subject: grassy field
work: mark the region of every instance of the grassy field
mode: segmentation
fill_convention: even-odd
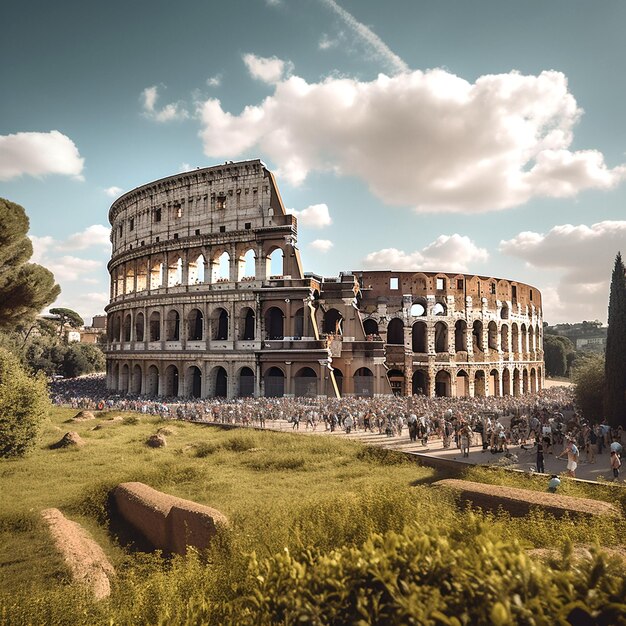
[[[560,547],[570,543],[626,548],[626,526],[623,521],[568,519],[558,521],[538,513],[516,521],[503,514],[491,515],[461,510],[451,496],[429,486],[443,476],[431,469],[420,467],[398,454],[335,438],[249,430],[227,430],[182,422],[162,422],[158,418],[115,413],[99,414],[96,421],[69,422],[76,410],[54,409],[38,448],[27,459],[0,461],[0,623],[166,624],[200,623],[274,623],[275,615],[256,622],[253,598],[258,598],[261,574],[249,575],[261,563],[273,563],[286,553],[305,561],[343,549],[360,549],[374,536],[398,533],[439,534],[462,545],[475,541],[477,535],[511,546],[511,554],[527,548]],[[115,485],[127,481],[142,481],[161,491],[215,507],[231,519],[232,530],[219,536],[210,552],[185,558],[168,558],[140,551],[110,517],[108,494]],[[64,565],[54,551],[38,514],[46,507],[58,507],[67,517],[84,525],[104,549],[118,572],[110,600],[96,604],[69,585]],[[523,477],[475,468],[469,471],[470,479],[541,489]],[[570,494],[616,501],[626,510],[623,489],[568,487]],[[77,431],[86,443],[79,449],[50,449],[67,431]],[[166,448],[154,449],[145,446],[146,439],[160,428],[168,429]]]

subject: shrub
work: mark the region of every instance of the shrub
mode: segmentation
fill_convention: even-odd
[[[48,411],[50,407],[45,379],[30,376],[23,370],[15,356],[0,348],[0,457],[19,457],[27,453],[35,444]]]

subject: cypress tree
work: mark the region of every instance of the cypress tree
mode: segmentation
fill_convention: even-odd
[[[621,425],[626,427],[626,271],[622,260],[621,253],[617,253],[613,270],[610,291],[608,313],[608,326],[605,359],[606,403],[607,417],[610,425],[614,427]]]

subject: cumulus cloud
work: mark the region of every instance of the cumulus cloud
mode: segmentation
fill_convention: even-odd
[[[217,87],[221,86],[222,80],[222,76],[221,74],[217,74],[208,78],[206,81],[207,86],[212,87]]]
[[[330,250],[334,245],[332,241],[322,239],[318,239],[311,242],[308,246],[316,250],[322,252],[326,252]]]
[[[545,315],[554,319],[574,321],[584,319],[597,319],[606,320],[610,278],[616,253],[626,251],[626,221],[604,221],[590,225],[556,225],[547,233],[526,231],[509,240],[500,241],[499,252],[524,260],[529,267],[556,272],[559,276],[557,285],[550,285],[542,290]]]
[[[175,120],[181,120],[186,119],[190,116],[183,102],[177,102],[168,104],[158,110],[156,106],[159,95],[157,86],[152,86],[144,89],[141,96],[143,111],[144,116],[151,120],[163,123]]]
[[[256,79],[269,84],[273,84],[277,83],[282,79],[284,75],[288,74],[292,71],[293,66],[290,62],[286,62],[276,57],[267,58],[257,56],[251,53],[243,54],[243,60],[251,76]]]
[[[363,261],[363,266],[368,269],[390,269],[408,271],[427,270],[432,271],[465,272],[470,271],[473,266],[483,263],[488,260],[489,255],[486,249],[479,247],[466,236],[455,235],[442,235],[421,250],[407,253],[395,248],[388,248],[373,252],[367,255]]]
[[[289,212],[296,216],[300,225],[315,228],[322,228],[333,223],[330,216],[328,206],[324,203],[312,205],[300,211],[292,209]]]
[[[68,255],[64,255],[53,259],[46,260],[45,265],[54,275],[56,280],[60,282],[67,281],[77,281],[83,276],[101,268],[104,264],[99,261],[75,257]]]
[[[57,130],[46,132],[21,132],[0,137],[0,180],[6,181],[24,175],[39,177],[49,174],[67,175],[82,180],[82,175],[84,160],[80,155],[77,147],[71,139]]]
[[[374,194],[387,204],[413,207],[418,211],[474,213],[506,209],[523,204],[534,197],[572,197],[585,189],[611,189],[626,177],[626,165],[609,168],[598,150],[570,150],[574,127],[582,113],[568,89],[566,77],[560,72],[546,71],[534,77],[514,73],[480,76],[473,84],[442,69],[401,73],[392,77],[381,75],[371,82],[332,77],[312,84],[295,75],[275,82],[274,93],[258,105],[249,105],[236,115],[222,109],[219,99],[209,99],[198,107],[205,155],[214,158],[235,158],[259,149],[277,165],[277,173],[294,185],[301,184],[312,171],[331,171],[338,175],[360,177]],[[270,79],[278,79],[277,70]]]
[[[92,225],[80,232],[70,235],[57,249],[78,250],[91,249],[95,247],[109,249],[110,247],[110,229],[102,225]]]
[[[104,193],[108,196],[112,198],[116,198],[122,194],[123,190],[122,188],[116,186],[112,186],[105,189],[104,188]]]

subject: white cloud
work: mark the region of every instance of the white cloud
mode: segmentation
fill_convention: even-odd
[[[32,235],[29,235],[33,248],[33,253],[30,259],[30,262],[39,264],[43,264],[42,262],[46,257],[49,250],[54,246],[54,239],[50,236],[46,236],[40,237]]]
[[[531,267],[546,271],[554,271],[559,274],[558,283],[542,289],[545,316],[556,321],[575,321],[599,319],[606,320],[610,279],[617,251],[626,251],[626,221],[604,221],[590,225],[556,225],[548,233],[522,232],[512,239],[500,242],[499,249],[502,253],[522,259]]]
[[[179,166],[178,172],[187,172],[192,170],[194,168],[188,163],[183,162]]]
[[[338,43],[338,39],[333,39],[325,33],[323,33],[318,43],[318,48],[321,50],[328,50],[337,47]]]
[[[141,96],[144,116],[152,120],[163,123],[175,120],[181,120],[189,118],[189,114],[185,107],[184,103],[180,101],[168,104],[159,110],[155,107],[159,96],[157,86],[152,86],[144,89]]]
[[[73,256],[66,255],[53,259],[47,260],[44,264],[54,275],[58,282],[68,281],[67,282],[79,280],[84,274],[88,274],[101,268],[103,263],[99,261],[75,257]]]
[[[78,250],[91,249],[95,247],[101,248],[110,249],[110,229],[102,225],[93,225],[80,232],[70,235],[63,243],[58,246],[58,249],[65,250]]]
[[[329,240],[318,239],[313,241],[308,246],[320,252],[326,252],[330,250],[334,246],[333,242]]]
[[[276,57],[266,58],[257,56],[251,53],[243,54],[243,60],[251,76],[256,79],[269,84],[274,84],[279,82],[283,77],[292,71],[293,66],[290,62],[286,62]]]
[[[391,51],[387,45],[369,28],[359,21],[351,14],[336,3],[335,0],[321,0],[321,2],[327,6],[337,14],[341,19],[355,34],[359,39],[363,41],[379,60],[387,65],[390,70],[394,73],[401,73],[410,71],[407,64],[397,55]]]
[[[83,181],[82,173],[85,160],[80,156],[78,149],[71,139],[57,130],[45,133],[39,132],[20,132],[0,137],[0,180],[9,180],[24,175],[38,177],[50,174],[68,175]]]
[[[108,196],[112,198],[116,198],[122,194],[123,190],[122,188],[115,186],[111,186],[111,187],[104,189],[104,193]]]
[[[207,86],[212,87],[217,87],[221,86],[222,80],[222,76],[221,74],[217,74],[208,78],[206,81]]]
[[[277,165],[277,174],[297,186],[313,171],[333,171],[336,175],[360,177],[374,194],[389,205],[412,206],[418,211],[479,213],[518,206],[535,197],[572,197],[586,189],[610,189],[626,177],[626,165],[608,169],[601,153],[595,150],[570,151],[574,126],[582,113],[568,89],[565,75],[551,70],[534,77],[513,73],[481,76],[473,84],[440,68],[423,72],[402,73],[391,78],[383,75],[370,82],[334,77],[312,84],[295,75],[276,83],[274,93],[257,106],[246,106],[238,116],[223,110],[219,100],[209,99],[198,108],[205,155],[214,158],[234,158],[259,150]]]
[[[311,205],[300,211],[293,209],[289,210],[289,212],[296,216],[300,225],[315,228],[322,228],[331,224],[332,223],[327,204],[320,204]]]
[[[487,250],[479,247],[467,237],[456,234],[450,235],[442,235],[421,250],[408,253],[394,248],[388,248],[373,252],[367,255],[363,262],[363,266],[368,269],[390,269],[408,271],[426,270],[431,271],[462,272],[470,271],[473,266],[484,263],[489,257]]]

